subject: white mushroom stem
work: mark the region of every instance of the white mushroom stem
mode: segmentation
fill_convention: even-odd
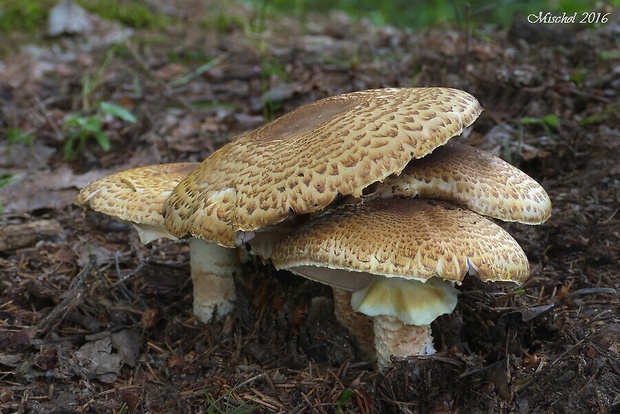
[[[240,271],[240,263],[238,253],[233,249],[229,249],[201,239],[189,238],[191,275],[194,295],[193,311],[198,320],[205,323],[219,320],[233,311],[236,294],[233,277],[233,273]],[[134,224],[142,242],[146,244],[161,237],[177,240],[162,226],[139,224]]]
[[[189,241],[190,251],[190,263],[194,294],[193,312],[200,321],[206,323],[220,319],[232,312],[236,296],[233,274],[240,272],[239,259],[235,250],[226,248],[210,242],[192,237]]]
[[[351,298],[352,292],[340,288],[332,287],[334,303],[334,316],[339,323],[348,329],[356,344],[364,357],[373,362],[375,361],[375,345],[374,324],[372,318],[364,314],[355,312],[351,306]]]
[[[380,315],[373,318],[374,322],[374,335],[378,370],[384,370],[392,366],[390,356],[404,357],[415,355],[431,355],[435,353],[432,341],[431,329],[430,325],[417,326],[405,324],[396,317]]]

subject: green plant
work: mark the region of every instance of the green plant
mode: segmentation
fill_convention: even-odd
[[[117,412],[116,410],[116,414],[127,414],[129,411],[127,404],[124,401],[121,405],[121,406]]]
[[[82,111],[89,112],[92,104],[92,98],[96,90],[100,87],[104,80],[104,74],[115,57],[115,48],[111,48],[107,51],[105,59],[101,65],[91,74],[87,73],[82,76],[82,89],[81,93],[82,107]]]
[[[7,34],[13,32],[18,31],[30,34],[34,33],[42,27],[44,27],[48,12],[55,2],[54,0],[25,0],[21,1],[9,0],[0,0],[0,33]]]
[[[584,127],[589,125],[602,123],[610,118],[616,118],[620,117],[620,105],[611,105],[603,110],[586,117],[582,119],[578,122],[578,125]]]
[[[3,173],[5,174],[0,175],[0,188],[6,186],[9,182],[12,177],[12,175],[7,173]],[[4,209],[2,201],[0,199],[0,214],[2,214],[4,213]]]
[[[574,69],[570,76],[570,80],[573,81],[578,88],[581,87],[581,86],[586,79],[588,74],[588,70],[586,68],[580,67]]]
[[[6,157],[7,161],[10,157],[11,151],[11,146],[19,143],[24,144],[31,147],[33,144],[33,137],[31,133],[20,128],[10,127],[5,129],[4,134],[7,144],[7,148]]]
[[[167,24],[168,20],[166,16],[160,13],[153,12],[154,8],[150,6],[148,1],[142,0],[125,1],[113,0],[79,0],[80,5],[90,12],[97,14],[108,20],[118,21],[123,24],[130,27],[142,29],[151,28],[162,28]]]
[[[264,36],[269,23],[267,20],[268,15],[271,10],[271,0],[256,0],[258,3],[256,16],[247,27],[252,38],[256,39],[256,48],[260,61],[261,77],[262,106],[264,119],[269,121],[275,118],[275,112],[281,108],[281,103],[273,99],[272,94],[268,93],[270,89],[272,77],[278,77],[286,80],[286,71],[282,64],[269,55],[269,47]]]
[[[551,135],[551,128],[557,130],[559,126],[559,119],[557,115],[552,114],[548,114],[542,117],[524,117],[520,119],[521,125],[538,125],[542,127],[546,135]]]
[[[102,119],[106,116],[122,120],[131,123],[136,123],[136,117],[124,108],[114,104],[103,101],[100,103],[98,112],[94,115],[87,117],[75,114],[70,115],[64,118],[62,127],[67,135],[63,150],[63,155],[66,160],[75,160],[79,154],[83,151],[87,141],[92,138],[96,140],[100,146],[105,151],[109,151],[111,147],[109,137],[104,133]]]
[[[232,14],[229,10],[225,12],[216,12],[212,14],[209,14],[200,21],[202,27],[209,28],[213,28],[220,33],[230,33],[237,29],[246,30],[246,21],[240,16]]]
[[[225,394],[215,400],[212,398],[210,394],[206,393],[205,392],[205,396],[209,405],[206,411],[209,414],[244,414],[253,412],[259,409],[259,407],[255,405],[253,406],[248,406],[249,401],[244,401],[241,405],[234,407],[229,404],[231,398],[237,387],[237,385],[235,385]],[[221,399],[225,399],[224,407],[217,406]]]
[[[544,10],[570,14],[574,12],[586,12],[600,9],[606,4],[616,8],[619,4],[620,0],[597,1],[593,0],[538,0],[534,1],[512,0],[493,1],[489,0],[472,0],[468,1],[454,0],[396,0],[380,2],[372,0],[270,0],[271,7],[276,11],[301,15],[310,12],[325,14],[332,10],[342,10],[354,18],[364,18],[379,26],[388,24],[394,26],[420,29],[438,23],[456,23],[462,26],[466,20],[471,20],[471,24],[494,24],[505,27],[511,24],[514,13],[519,12],[526,15]],[[259,8],[266,0],[248,0]]]
[[[225,60],[229,55],[229,53],[224,53],[206,63],[205,63],[191,73],[183,75],[171,81],[169,85],[172,87],[178,87],[186,84],[190,82],[194,79],[199,77],[213,68]]]
[[[350,400],[352,395],[352,391],[349,389],[344,389],[341,394],[339,401],[336,407],[336,413],[340,414],[343,410],[343,406]]]

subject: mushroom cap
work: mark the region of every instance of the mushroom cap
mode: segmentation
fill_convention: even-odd
[[[165,204],[164,213],[168,230],[177,237],[193,236],[207,239],[232,248],[235,244],[235,232],[248,232],[283,221],[290,215],[308,213],[324,209],[340,195],[360,197],[366,187],[402,170],[411,159],[423,157],[461,132],[475,120],[482,110],[477,100],[466,92],[448,88],[392,88],[355,92],[323,99],[301,107],[226,145],[214,153],[177,186]]]
[[[144,243],[159,237],[175,238],[165,230],[162,210],[165,200],[178,183],[197,167],[200,163],[172,163],[134,168],[106,176],[88,185],[79,192],[75,199],[75,204],[84,208],[88,208],[123,221],[128,221],[137,226]],[[147,237],[147,233],[152,235]]]
[[[411,161],[399,176],[391,176],[377,186],[375,196],[384,198],[401,197],[415,197],[445,200],[467,208],[477,213],[506,221],[515,221],[527,224],[541,224],[551,216],[551,202],[545,190],[540,184],[523,172],[495,155],[468,145],[454,142],[450,142],[438,148],[424,158]]]
[[[344,289],[357,290],[367,287],[377,275],[425,281],[435,276],[460,283],[466,274],[476,274],[482,281],[503,281],[521,283],[529,276],[529,265],[526,255],[516,241],[503,229],[491,221],[473,212],[442,201],[419,199],[385,199],[354,205],[348,205],[325,214],[299,228],[275,247],[271,260],[278,269],[287,269],[314,280]]]

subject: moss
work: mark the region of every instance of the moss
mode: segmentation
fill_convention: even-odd
[[[87,10],[100,16],[108,20],[118,21],[126,26],[139,29],[163,27],[167,22],[166,16],[155,12],[150,9],[144,0],[134,1],[129,2],[117,0],[78,0],[78,3]]]
[[[55,4],[55,0],[0,0],[0,34],[6,34],[18,31],[28,34],[33,34],[38,31],[41,27],[45,27],[49,9]]]
[[[227,13],[222,12],[214,15],[209,15],[201,19],[200,23],[202,27],[214,29],[217,33],[231,33],[236,30],[240,29],[244,29],[247,23],[241,16],[235,15],[229,12]]]
[[[16,32],[20,32],[29,35],[37,33],[42,28],[46,27],[49,10],[57,4],[59,0],[0,0],[0,34],[4,35]],[[98,15],[105,19],[117,21],[127,26],[135,28],[161,28],[168,22],[166,16],[156,13],[149,8],[144,0],[133,1],[129,2],[120,0],[78,0],[79,4],[90,12]]]

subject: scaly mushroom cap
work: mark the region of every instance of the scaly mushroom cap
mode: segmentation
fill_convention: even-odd
[[[162,212],[164,202],[176,185],[192,171],[200,165],[199,163],[174,163],[134,168],[116,173],[102,178],[92,183],[80,191],[75,199],[75,204],[84,208],[88,208],[123,221],[128,221],[135,225],[139,232],[143,242],[147,242],[159,237],[175,238],[165,230]]]
[[[442,201],[418,199],[384,199],[361,204],[344,206],[307,223],[277,245],[273,252],[272,261],[277,268],[290,270],[314,280],[348,290],[360,290],[368,286],[377,275],[425,281],[434,276],[460,283],[467,273],[475,273],[482,281],[508,281],[520,283],[528,277],[529,265],[526,255],[516,241],[503,229],[489,220],[473,212]]]
[[[237,232],[251,232],[262,227],[280,222],[292,214],[302,214],[324,209],[340,195],[360,197],[364,188],[402,170],[411,159],[423,157],[458,134],[475,120],[482,110],[476,99],[466,92],[447,88],[393,88],[361,91],[328,98],[301,107],[223,147],[214,153],[177,186],[166,202],[164,213],[167,229],[178,238],[190,235],[214,241],[224,246],[234,247]]]
[[[528,224],[541,224],[551,216],[551,201],[542,186],[522,171],[490,153],[464,144],[450,142],[421,159],[411,161],[399,176],[391,176],[378,186],[373,197],[391,198],[396,197],[415,197],[445,200],[467,208],[477,213],[506,221],[515,221]]]

